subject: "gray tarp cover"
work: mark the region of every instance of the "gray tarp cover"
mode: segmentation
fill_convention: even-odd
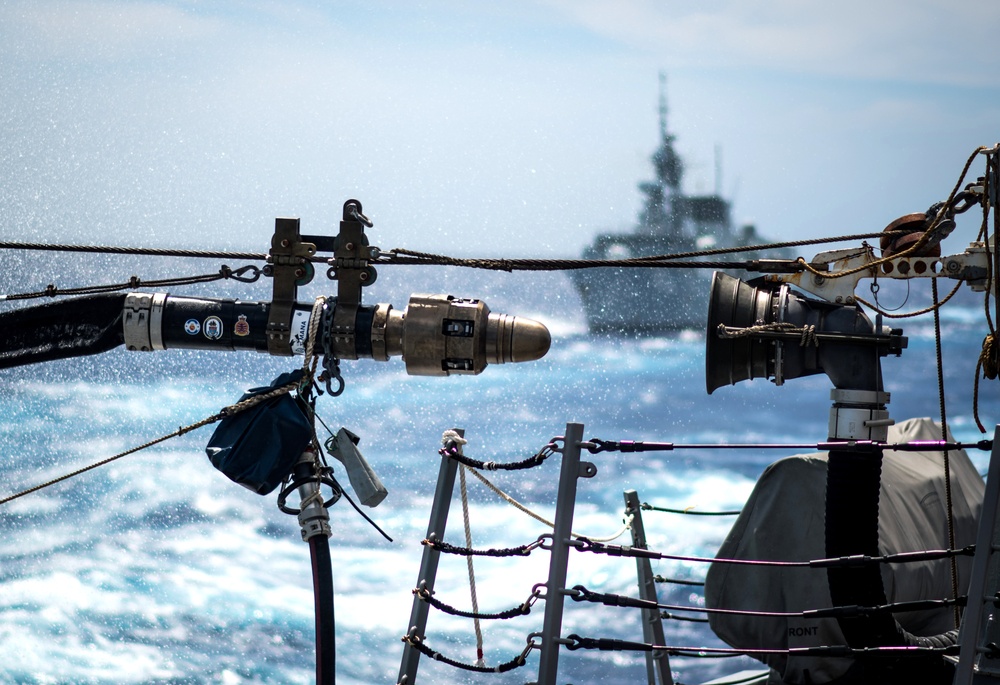
[[[825,520],[826,453],[818,453],[785,458],[767,467],[716,557],[723,558],[799,561],[825,558]],[[884,452],[879,521],[881,553],[892,553],[948,548],[943,457],[940,452]],[[831,606],[825,569],[791,569],[713,564],[708,571],[705,589],[706,606],[714,608],[792,612]],[[786,648],[846,644],[836,619],[769,618],[723,615],[710,615],[710,626],[720,638],[735,648]],[[883,578],[888,602],[953,597],[949,559],[915,563],[883,565]],[[956,547],[974,544],[985,484],[963,450],[949,454]],[[778,655],[762,658],[785,683],[826,683],[844,674],[851,660]],[[917,635],[935,635],[955,628],[953,609],[894,614],[903,628]],[[929,419],[911,419],[889,429],[888,442],[940,439],[940,428]],[[971,557],[959,557],[959,592],[964,594],[971,570]]]

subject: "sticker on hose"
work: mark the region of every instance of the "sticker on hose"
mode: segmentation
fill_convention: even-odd
[[[305,346],[308,335],[310,316],[310,311],[296,310],[293,313],[291,325],[291,337],[290,342],[292,353],[299,355],[305,354]]]
[[[217,340],[221,338],[223,334],[223,321],[217,316],[210,316],[203,321],[203,330],[204,336],[210,340]]]

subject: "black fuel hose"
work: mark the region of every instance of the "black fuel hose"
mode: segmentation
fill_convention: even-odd
[[[99,294],[47,303],[42,305],[11,310],[0,313],[0,368],[4,368],[106,352],[124,343],[122,324],[125,293],[110,294]]]
[[[336,652],[335,643],[334,589],[332,575],[332,567],[329,540],[325,535],[315,535],[309,539],[310,554],[312,565],[314,592],[316,645],[316,685],[334,685]]]
[[[828,461],[826,503],[826,558],[835,558],[861,554],[879,556],[878,512],[881,482],[882,453],[863,453],[846,450],[831,450]],[[918,636],[906,631],[889,612],[862,617],[842,617],[837,619],[848,645],[853,648],[892,646],[944,647],[957,644],[959,631],[955,630],[932,636]],[[867,564],[858,568],[828,568],[828,582],[833,606],[880,606],[887,603],[881,571],[878,565]],[[866,677],[876,676],[881,683],[950,682],[951,673],[940,658],[881,659],[864,666]]]

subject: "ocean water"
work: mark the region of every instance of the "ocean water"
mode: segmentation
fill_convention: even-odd
[[[0,683],[310,683],[314,677],[312,584],[308,548],[300,541],[296,520],[276,509],[274,495],[261,497],[228,481],[211,467],[203,450],[213,429],[203,428],[0,507]],[[361,437],[360,448],[385,483],[390,496],[369,513],[395,540],[387,543],[342,500],[332,508],[338,683],[395,683],[437,474],[441,433],[452,427],[465,428],[469,457],[513,462],[535,453],[570,422],[584,423],[586,437],[690,443],[815,442],[826,439],[830,384],[823,376],[795,379],[780,388],[762,379],[705,393],[703,333],[696,331],[659,338],[621,339],[587,336],[576,296],[561,274],[523,275],[399,267],[385,270],[364,301],[391,301],[400,308],[411,291],[483,297],[493,310],[539,318],[553,329],[553,349],[539,362],[491,367],[477,377],[409,378],[400,362],[343,361],[344,395],[319,398],[317,412],[333,430],[343,425]],[[141,355],[119,349],[108,354],[0,372],[0,496],[16,492],[202,419],[301,362],[247,353],[168,352]],[[615,533],[622,525],[623,489],[635,489],[650,504],[706,510],[739,509],[766,464],[799,450],[707,450],[585,456],[599,469],[595,478],[580,480],[574,531],[599,538]],[[980,301],[968,297],[943,312],[945,377],[950,425],[959,440],[980,439],[971,416],[973,371],[985,329]],[[931,318],[901,322],[910,343],[902,357],[882,363],[894,419],[939,415]],[[30,290],[58,277],[62,286],[114,281],[135,272],[203,273],[218,268],[213,263],[126,264],[93,258],[54,276],[51,258],[12,252],[5,292]],[[474,560],[480,610],[500,611],[519,604],[547,577],[548,555],[540,549],[527,558]],[[500,500],[470,477],[471,524],[476,547],[507,547],[533,541],[546,528]],[[643,513],[650,547],[661,552],[712,556],[732,522],[725,518]],[[560,654],[560,683],[646,682],[642,654],[580,651]],[[642,640],[638,612],[567,602],[562,634]],[[567,583],[607,592],[636,595],[635,564],[628,560],[581,553],[571,555]],[[488,474],[497,485],[545,517],[554,516],[558,455],[536,470]],[[544,607],[540,601],[528,617],[483,623],[486,663],[501,664],[522,651],[528,634],[541,629]],[[426,643],[454,659],[475,660],[473,622],[431,610]],[[537,678],[538,656],[533,652],[524,667],[505,674],[474,675],[422,658],[418,683],[524,683]],[[436,586],[438,599],[465,610],[471,606],[464,558],[443,556]],[[688,684],[754,666],[752,659],[704,660],[671,659],[675,679]],[[667,643],[683,646],[723,646],[703,624],[666,621]],[[270,300],[269,284],[185,287],[182,293]],[[983,380],[979,413],[988,426],[1000,419],[1000,391]],[[660,601],[696,606],[703,601],[697,587],[661,586]],[[706,573],[702,564],[654,561],[654,573],[698,579]],[[461,511],[456,498],[445,539],[463,545]],[[334,288],[319,282],[302,291],[303,301]],[[972,452],[973,461],[984,471],[986,454]]]

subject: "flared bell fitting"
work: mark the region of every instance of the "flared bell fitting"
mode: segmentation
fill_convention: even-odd
[[[906,345],[901,329],[877,328],[857,305],[837,304],[805,297],[788,286],[759,279],[745,282],[721,272],[715,272],[711,286],[706,339],[706,386],[709,394],[719,387],[754,378],[771,378],[778,386],[788,379],[825,372],[838,389],[882,390],[880,357],[892,354],[898,356]]]

